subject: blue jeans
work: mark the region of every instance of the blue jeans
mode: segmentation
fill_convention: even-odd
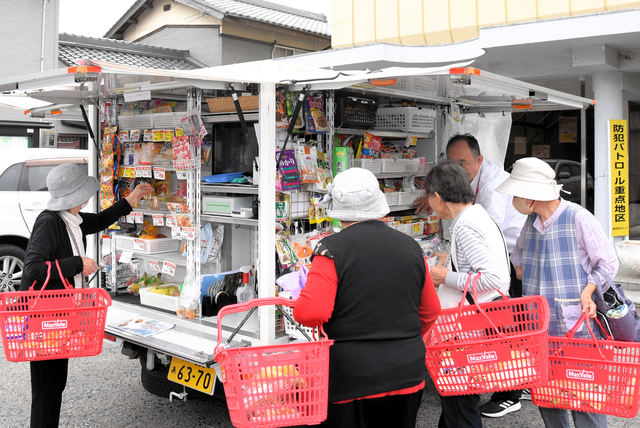
[[[565,409],[547,408],[539,407],[540,413],[547,428],[570,428],[569,411]],[[607,416],[608,415],[577,411],[571,411],[571,415],[573,419],[576,428],[607,428]]]

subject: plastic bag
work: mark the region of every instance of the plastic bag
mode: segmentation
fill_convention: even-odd
[[[213,232],[211,224],[207,222],[201,229],[200,242],[200,253],[201,263],[206,263],[211,250],[212,245],[213,241]]]
[[[178,317],[192,319],[196,317],[200,300],[201,291],[199,285],[195,280],[195,277],[191,269],[189,269],[180,288],[179,304],[178,306],[177,313]]]
[[[216,260],[220,258],[220,251],[223,244],[224,236],[224,225],[219,224],[212,227],[212,242],[209,254],[208,255],[208,259],[212,261]]]

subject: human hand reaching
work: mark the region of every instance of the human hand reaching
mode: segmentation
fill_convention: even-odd
[[[144,183],[140,184],[125,198],[129,203],[132,206],[138,202],[146,196],[150,195],[154,192],[154,188],[149,184]]]
[[[83,265],[83,270],[82,272],[85,277],[87,277],[97,271],[98,267],[97,263],[92,259],[86,257],[82,257]]]

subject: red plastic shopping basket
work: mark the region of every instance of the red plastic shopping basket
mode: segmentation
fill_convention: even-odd
[[[591,339],[576,338],[572,337],[585,319],[584,315],[566,336],[549,336],[549,378],[545,385],[532,389],[532,401],[536,406],[567,409],[632,418],[637,416],[640,409],[640,379],[636,379],[640,373],[640,343],[615,341],[607,335],[608,340],[597,340],[589,323],[585,323],[592,336]]]
[[[54,290],[44,290],[50,279],[51,269],[51,262],[47,261],[48,269],[46,280],[41,290],[33,291],[35,281],[28,291],[20,292],[7,292],[0,294],[0,326],[4,351],[8,361],[19,362],[93,356],[101,353],[107,310],[112,301],[106,290],[96,288],[74,289],[63,276],[57,259],[56,265],[66,289]]]
[[[503,295],[503,300],[464,306],[471,275],[465,286],[462,300],[457,308],[444,309],[425,337],[427,367],[439,394],[444,396],[461,395],[530,388],[546,383],[548,369],[547,346],[547,332],[549,321],[549,308],[546,298],[539,296],[532,296],[510,299]],[[479,274],[474,278],[472,287],[476,303],[477,299],[476,284]]]
[[[294,306],[295,300],[280,298],[258,298],[243,304],[230,305],[222,308],[218,314],[218,337],[215,353],[215,360],[220,364],[220,375],[223,383],[231,420],[235,427],[278,427],[311,424],[318,424],[326,419],[328,399],[329,348],[333,343],[320,327],[322,337],[315,341],[275,345],[238,348],[228,348],[221,344],[222,336],[222,318],[227,314],[255,310],[258,306],[275,305]]]

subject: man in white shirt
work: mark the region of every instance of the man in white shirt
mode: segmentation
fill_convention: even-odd
[[[513,206],[512,201],[513,197],[495,191],[496,188],[511,176],[502,167],[494,164],[482,156],[477,139],[469,134],[454,135],[448,142],[446,148],[447,157],[461,165],[469,177],[471,188],[475,196],[473,203],[481,205],[501,229],[505,238],[509,254],[514,250],[518,238],[526,220],[526,216],[519,213]],[[531,399],[527,389],[523,395],[521,391],[508,391],[494,393],[490,401],[480,406],[480,412],[486,417],[500,417],[520,409],[522,405],[518,402],[522,398]],[[511,284],[509,294],[513,297],[522,297],[522,282],[515,276],[515,269],[511,265]],[[419,206],[415,213],[420,213],[430,208],[425,198],[420,198],[414,203]]]

